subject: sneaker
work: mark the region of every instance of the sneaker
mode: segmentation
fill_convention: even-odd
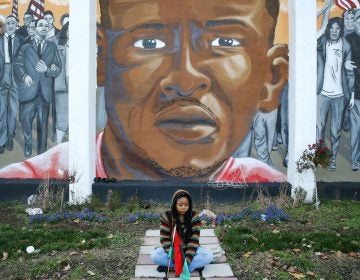
[[[356,162],[352,163],[352,171],[358,171],[359,170],[359,166],[360,164]]]
[[[168,268],[167,266],[163,266],[159,265],[157,268],[157,271],[160,272],[166,272]]]
[[[335,171],[336,169],[336,160],[335,162],[334,160],[330,162],[329,166],[329,170],[331,171]]]

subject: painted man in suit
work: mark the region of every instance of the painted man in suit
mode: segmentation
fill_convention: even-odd
[[[32,125],[35,115],[37,118],[37,151],[39,155],[47,150],[47,138],[48,126],[49,108],[52,101],[52,79],[58,76],[61,70],[61,64],[56,45],[52,42],[46,40],[46,36],[48,29],[48,22],[44,19],[37,19],[35,26],[35,38],[29,43],[22,46],[17,55],[14,62],[14,71],[19,87],[20,92],[19,99],[20,104],[19,113],[20,122],[23,128],[25,144],[24,151],[25,157],[29,157],[32,153]]]
[[[56,35],[60,32],[60,30],[54,26],[54,16],[52,11],[48,10],[44,12],[44,18],[48,23],[49,28],[46,37],[46,39],[48,39],[55,36]]]
[[[27,37],[28,34],[27,29],[29,25],[34,18],[33,19],[33,15],[31,11],[26,11],[23,18],[24,23],[25,24],[16,30],[16,34],[24,38]]]
[[[15,134],[16,124],[16,118],[18,106],[18,91],[13,79],[13,70],[12,65],[14,56],[21,45],[21,41],[18,35],[15,35],[15,32],[17,24],[17,19],[11,15],[5,19],[6,32],[0,39],[0,153],[4,153],[5,147],[10,151],[13,149],[13,138]]]

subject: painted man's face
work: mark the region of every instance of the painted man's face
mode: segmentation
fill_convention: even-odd
[[[358,17],[354,22],[357,34],[359,34],[360,36],[360,17]]]
[[[33,17],[31,15],[27,14],[23,16],[25,17],[23,18],[25,26],[29,26],[29,25],[33,19]]]
[[[39,19],[37,23],[35,29],[35,35],[39,37],[45,37],[48,31],[49,26],[47,21],[44,19]]]
[[[8,17],[7,19],[6,17],[5,23],[6,27],[6,31],[9,35],[13,35],[15,33],[16,29],[17,23],[16,19],[12,17]]]
[[[353,30],[355,26],[354,25],[354,14],[350,13],[348,13],[344,15],[344,28],[349,31]]]
[[[54,19],[52,15],[50,14],[46,14],[44,17],[44,19],[48,22],[49,26],[53,25]]]
[[[34,37],[35,31],[35,21],[33,21],[28,25],[27,29],[28,35],[32,37],[33,35]]]
[[[109,7],[112,29],[108,34],[110,63],[107,67],[106,97],[109,128],[116,132],[130,151],[152,163],[171,175],[188,176],[205,173],[229,158],[242,141],[250,126],[254,115],[263,100],[270,101],[275,98],[273,109],[278,105],[278,97],[267,92],[266,85],[272,83],[271,66],[274,58],[268,55],[268,37],[273,25],[273,20],[268,13],[263,0],[248,0],[244,1],[232,0],[158,0],[136,1],[119,0],[110,2]]]
[[[340,25],[339,27],[338,23],[333,23],[330,28],[330,38],[332,41],[336,41],[339,40],[340,36]]]

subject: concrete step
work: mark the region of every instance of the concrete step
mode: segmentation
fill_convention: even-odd
[[[152,264],[150,256],[151,252],[157,247],[160,246],[160,230],[147,230],[144,238],[143,239],[143,244],[140,248],[139,254],[135,271],[135,277],[131,280],[147,280],[145,279],[159,280],[165,278],[165,273],[156,271],[157,265]],[[226,256],[222,255],[217,261],[206,266],[202,273],[202,279],[209,280],[236,280],[230,266],[226,261]],[[219,242],[215,234],[213,229],[202,229],[200,233],[200,245],[210,250],[213,250],[220,247]],[[200,274],[196,271],[191,274],[191,279],[200,279]],[[168,276],[168,280],[176,279],[174,272],[170,272]]]

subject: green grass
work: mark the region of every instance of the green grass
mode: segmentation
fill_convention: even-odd
[[[343,227],[348,227],[355,230],[360,230],[360,201],[323,201],[320,206],[319,211],[315,210],[314,205],[303,205],[299,207],[287,209],[286,210],[293,221],[304,224],[309,224],[317,228],[321,229],[325,228],[332,229],[340,229]]]
[[[107,233],[101,229],[81,231],[64,227],[60,228],[49,228],[43,225],[38,225],[29,227],[19,228],[8,225],[0,225],[0,252],[3,251],[16,255],[17,250],[25,251],[26,247],[31,245],[39,249],[43,252],[49,252],[53,250],[59,251],[70,250],[81,250],[90,249],[96,247],[103,247],[111,243],[107,237]]]
[[[63,257],[56,257],[48,259],[42,261],[37,263],[36,266],[31,267],[29,273],[32,277],[34,277],[47,274],[51,274],[56,271],[65,267],[69,262],[69,258],[67,257],[61,256]]]
[[[306,232],[280,231],[278,234],[268,230],[259,230],[241,227],[233,227],[228,230],[224,240],[227,247],[233,252],[262,251],[267,251],[271,249],[277,250],[296,249],[309,249],[322,252],[335,251],[339,250],[343,252],[356,252],[360,250],[360,235],[356,232],[338,236],[332,232]]]

